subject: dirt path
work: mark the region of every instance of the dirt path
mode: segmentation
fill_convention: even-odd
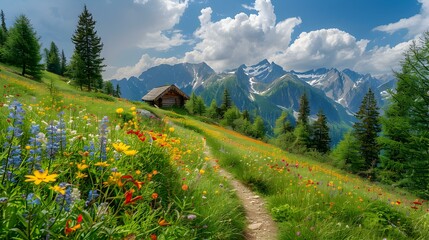
[[[265,201],[260,197],[253,192],[247,187],[239,181],[234,178],[231,174],[220,167],[219,174],[227,179],[235,190],[244,207],[247,221],[247,227],[245,231],[245,238],[248,240],[273,240],[277,239],[277,228],[276,224],[272,219],[267,210],[265,206]],[[212,156],[207,146],[206,151],[207,156]]]

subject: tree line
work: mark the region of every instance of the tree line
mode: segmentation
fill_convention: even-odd
[[[79,15],[76,29],[71,39],[74,45],[74,50],[69,65],[63,49],[60,54],[58,46],[52,41],[49,48],[44,48],[42,54],[39,38],[30,21],[25,15],[19,15],[10,29],[6,27],[4,10],[0,10],[0,18],[1,22],[0,31],[0,62],[6,63],[20,68],[23,76],[29,76],[40,82],[43,70],[71,78],[82,91],[85,87],[88,91],[102,91],[108,94],[116,97],[120,97],[120,88],[118,84],[115,89],[111,82],[103,82],[101,73],[104,71],[104,58],[101,57],[101,52],[103,48],[103,44],[95,29],[96,22],[85,5],[82,13]],[[42,55],[45,59],[45,63],[42,65]]]

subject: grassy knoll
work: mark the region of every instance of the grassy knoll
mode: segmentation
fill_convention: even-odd
[[[226,181],[216,173],[216,168],[209,166],[203,150],[204,142],[199,134],[179,126],[171,127],[163,118],[146,118],[138,114],[138,108],[149,108],[145,104],[118,99],[99,93],[82,92],[68,83],[67,79],[45,72],[41,83],[17,75],[14,68],[0,65],[0,153],[1,158],[0,181],[0,239],[39,239],[43,238],[60,239],[72,238],[77,239],[241,239],[245,221],[242,207]]]
[[[268,144],[243,136],[233,131],[186,117],[178,117],[171,113],[171,121],[205,135],[209,145],[221,164],[247,185],[264,195],[269,203],[268,207],[274,219],[280,224],[280,239],[429,239],[429,209],[428,202],[417,198],[404,191],[370,182],[311,159],[303,156],[288,153]]]

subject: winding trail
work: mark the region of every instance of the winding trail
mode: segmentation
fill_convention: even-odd
[[[228,172],[224,168],[219,168],[218,172],[221,176],[225,178],[230,182],[242,204],[244,208],[247,221],[247,226],[244,234],[246,240],[273,240],[277,239],[277,228],[276,224],[272,219],[265,206],[265,201],[261,197],[257,195],[242,183],[236,179]],[[211,164],[215,164],[213,157],[208,146],[206,146],[205,154],[212,159]]]

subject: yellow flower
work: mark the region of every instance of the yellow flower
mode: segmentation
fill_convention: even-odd
[[[122,175],[122,173],[118,172],[112,172],[107,181],[102,183],[105,185],[111,185],[116,184],[118,183],[119,185]]]
[[[118,152],[122,152],[127,151],[130,147],[123,143],[114,143],[112,144],[116,151]]]
[[[77,172],[76,175],[77,175],[76,178],[78,179],[82,179],[87,177],[88,175],[81,173],[82,172]]]
[[[25,147],[26,150],[30,150],[31,148],[32,147],[28,145],[26,146]]]
[[[137,154],[139,152],[135,150],[126,150],[128,151],[124,151],[125,155],[129,156],[133,156]]]
[[[116,113],[119,114],[123,113],[124,109],[122,108],[118,108],[117,110],[116,108]]]
[[[81,171],[89,167],[89,166],[85,164],[81,164],[80,163],[76,164],[77,168]]]
[[[174,132],[175,131],[174,127],[170,127],[169,130],[170,132]]]
[[[63,195],[65,195],[66,191],[66,188],[65,187],[61,187],[58,185],[53,186],[49,187],[49,189],[54,190],[54,191]]]
[[[55,182],[57,177],[58,177],[58,174],[53,174],[49,175],[48,172],[48,170],[47,169],[42,172],[36,170],[32,173],[35,175],[27,175],[24,177],[28,178],[24,181],[29,182],[35,181],[34,182],[34,184],[38,185],[42,182],[47,182],[45,183],[51,182]]]
[[[130,108],[131,111],[135,111],[136,110],[136,106],[135,108],[134,106]]]
[[[111,165],[106,162],[98,162],[94,164],[95,166],[104,167],[109,167],[107,166]]]
[[[199,172],[202,176],[205,172],[205,170],[201,169],[200,168]]]
[[[140,176],[141,172],[140,170],[136,170],[135,172],[138,176],[139,174]]]

